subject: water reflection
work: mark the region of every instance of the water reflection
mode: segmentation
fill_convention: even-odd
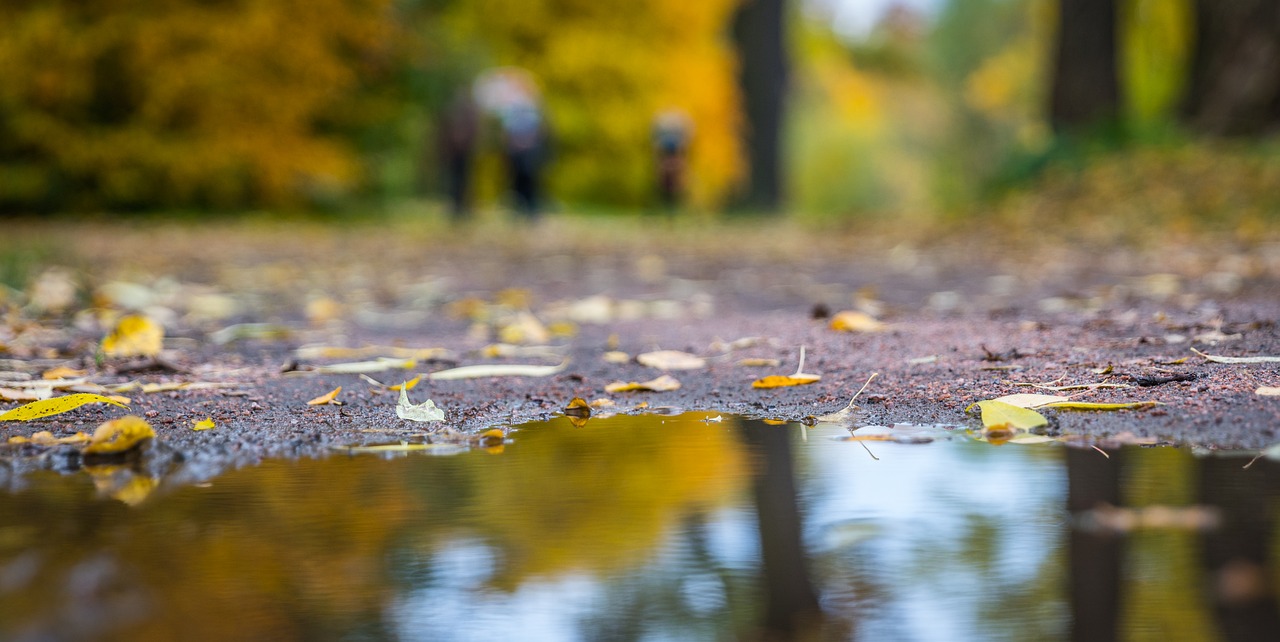
[[[0,638],[22,640],[320,639],[547,640],[820,639],[909,640],[1074,639],[1269,639],[1280,626],[1276,600],[1280,467],[1267,460],[1196,458],[1180,449],[1131,449],[1111,454],[1042,446],[993,446],[961,440],[920,445],[840,442],[841,427],[780,426],[745,420],[706,424],[696,414],[596,419],[577,429],[565,419],[523,427],[501,454],[473,452],[451,457],[336,456],[324,461],[274,462],[224,475],[208,485],[133,495],[98,491],[104,475],[36,475],[0,497]],[[1080,526],[1095,515],[1108,515],[1108,529]]]

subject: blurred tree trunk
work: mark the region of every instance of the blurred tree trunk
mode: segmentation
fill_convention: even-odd
[[[1100,125],[1114,124],[1118,118],[1120,97],[1117,61],[1117,9],[1115,0],[1059,0],[1059,27],[1050,105],[1050,119],[1056,133],[1064,133]]]
[[[1184,117],[1191,127],[1206,133],[1226,136],[1258,134],[1280,125],[1280,3],[1275,0],[1195,0],[1195,42],[1192,56],[1188,92],[1184,106]]]
[[[1069,572],[1069,592],[1072,616],[1071,640],[1082,642],[1109,642],[1119,639],[1121,577],[1124,554],[1124,539],[1115,533],[1083,530],[1073,526],[1068,540]],[[1119,506],[1121,502],[1121,460],[1123,453],[1118,452],[1108,459],[1091,450],[1080,448],[1065,448],[1068,479],[1067,507],[1072,516],[1104,506]]]
[[[781,152],[782,132],[785,115],[789,70],[785,17],[787,12],[785,0],[744,0],[734,17],[733,34],[739,60],[739,79],[745,118],[745,144],[749,166],[748,185],[741,205],[746,208],[774,212],[781,206],[783,181]]]

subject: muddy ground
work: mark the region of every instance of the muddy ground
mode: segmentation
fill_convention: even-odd
[[[1280,441],[1280,398],[1257,393],[1280,384],[1280,363],[1223,364],[1192,352],[1239,357],[1280,356],[1280,242],[1156,238],[1123,247],[1025,235],[997,240],[979,230],[931,237],[860,230],[816,230],[760,221],[727,225],[700,221],[553,219],[529,228],[492,220],[463,228],[410,218],[357,223],[235,220],[210,223],[19,221],[9,224],[0,251],[5,260],[0,366],[8,381],[33,381],[58,365],[83,370],[88,384],[111,388],[130,382],[223,384],[219,388],[122,393],[158,433],[139,465],[168,470],[178,461],[191,479],[271,457],[321,457],[342,446],[410,441],[474,441],[479,433],[557,415],[575,396],[602,404],[596,413],[705,410],[795,421],[840,410],[873,373],[879,373],[859,399],[853,426],[919,422],[982,428],[967,405],[1016,392],[1050,392],[1024,385],[1107,385],[1061,392],[1087,402],[1159,402],[1145,409],[1103,412],[1049,411],[1048,434],[1087,444],[1170,443],[1217,449],[1262,449]],[[401,356],[409,349],[438,349],[411,365],[366,375],[387,385],[457,366],[483,364],[565,365],[553,375],[422,382],[409,392],[416,403],[430,398],[447,412],[445,422],[425,424],[397,418],[394,394],[354,374],[318,374],[317,366]],[[165,326],[164,350],[157,359],[105,356],[100,342],[122,313],[144,313]],[[107,405],[92,405],[46,419],[0,423],[0,441],[45,430],[64,437],[127,412]],[[668,372],[682,384],[673,391],[608,393],[608,383],[652,380],[664,371],[635,362],[636,354],[673,349],[703,357],[706,367]],[[36,468],[74,469],[83,462],[78,445],[39,446],[3,445],[8,477]],[[752,388],[756,378],[794,372],[803,345],[806,372],[822,376],[815,384],[772,389]],[[841,311],[859,311],[882,324],[850,331],[832,330],[832,318]],[[340,385],[339,406],[306,404]],[[325,358],[316,349],[384,347]],[[213,430],[191,430],[204,417],[217,424]]]

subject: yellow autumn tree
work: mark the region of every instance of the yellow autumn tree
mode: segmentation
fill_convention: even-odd
[[[356,110],[357,90],[389,65],[401,41],[389,0],[262,0],[255,2],[225,2],[98,0],[52,2],[17,0],[0,4],[0,65],[6,76],[0,87],[0,209],[109,208],[168,205],[285,205],[344,192],[356,184],[360,173],[359,159],[339,132]]]
[[[477,0],[456,5],[448,18],[475,39],[486,43],[495,63],[523,67],[540,83],[553,132],[555,161],[550,178],[552,191],[565,200],[628,205],[648,203],[654,190],[652,131],[654,117],[664,109],[685,111],[694,126],[689,162],[690,198],[696,207],[720,204],[743,171],[738,139],[740,123],[733,53],[728,38],[728,25],[738,0],[628,2],[588,0]]]

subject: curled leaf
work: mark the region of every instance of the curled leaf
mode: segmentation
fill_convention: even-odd
[[[434,402],[429,399],[422,403],[416,405],[411,403],[405,389],[401,388],[400,395],[396,409],[397,416],[403,419],[419,422],[429,422],[442,421],[446,418],[444,411],[436,406]]]
[[[397,385],[391,386],[387,389],[396,391],[413,389],[420,382],[421,376],[415,376],[414,378]]]
[[[155,433],[151,426],[144,420],[137,416],[129,415],[121,418],[103,423],[97,428],[88,445],[83,452],[87,454],[115,454],[125,452],[138,446],[146,440],[155,437]]]
[[[680,382],[670,375],[663,375],[652,380],[645,382],[616,382],[608,384],[605,388],[606,392],[612,393],[623,392],[644,391],[661,392],[677,390],[681,387]]]
[[[20,406],[0,415],[0,421],[24,421],[64,413],[90,403],[106,403],[128,409],[128,406],[113,398],[91,393],[79,393],[37,401]]]
[[[162,349],[164,333],[163,328],[148,317],[137,315],[128,315],[121,318],[112,331],[103,340],[101,346],[106,356],[121,357],[132,357],[137,356],[150,357],[158,355]]]
[[[336,400],[337,395],[341,392],[342,388],[341,385],[330,392],[315,398],[308,401],[306,405],[342,405],[342,403]]]

